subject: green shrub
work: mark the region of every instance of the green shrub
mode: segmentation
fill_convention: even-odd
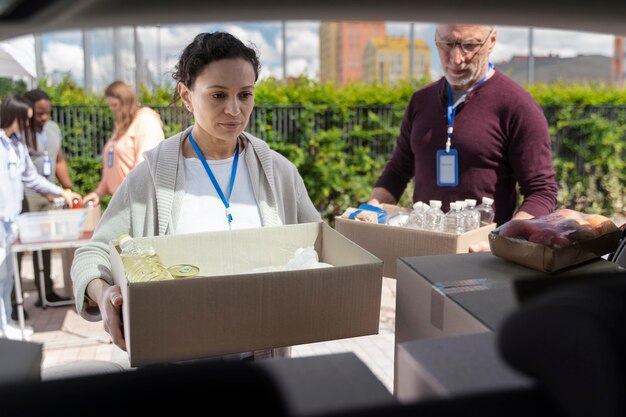
[[[258,82],[255,93],[257,106],[302,105],[302,110],[293,122],[297,127],[298,137],[295,143],[287,143],[281,132],[275,130],[271,120],[258,121],[254,128],[273,148],[287,157],[298,167],[314,203],[329,222],[346,208],[357,204],[367,198],[389,155],[384,149],[391,149],[397,135],[405,107],[414,91],[429,80],[413,83],[405,82],[395,86],[354,83],[343,87],[322,84],[300,76],[285,82],[269,79]],[[601,84],[561,84],[550,85],[537,84],[527,88],[543,108],[549,121],[554,150],[554,161],[559,187],[558,206],[605,214],[625,214],[626,198],[623,191],[626,180],[624,157],[626,118],[626,91]],[[86,93],[66,78],[56,86],[44,86],[56,104],[104,104],[103,97]],[[90,191],[100,178],[100,161],[72,158],[71,164],[81,179],[73,179]],[[357,106],[389,106],[392,110],[391,123],[379,120],[371,111],[366,120],[355,122],[350,117]],[[159,86],[152,91],[142,88],[139,95],[141,102],[150,105],[165,105],[171,102],[171,90]],[[315,131],[312,121],[321,114],[329,114],[331,125],[327,130]],[[179,131],[185,126],[173,120],[164,120],[166,137]],[[410,186],[403,196],[400,203],[408,206],[411,202]],[[88,132],[91,126],[74,126],[81,132]]]

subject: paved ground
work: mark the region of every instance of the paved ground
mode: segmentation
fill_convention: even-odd
[[[33,281],[32,263],[28,254],[24,258],[23,283],[25,291],[25,308],[30,317],[27,323],[33,327],[35,332],[30,341],[42,343],[44,347],[44,355],[41,374],[45,377],[53,375],[64,375],[73,370],[84,373],[97,368],[92,365],[110,364],[125,367],[129,366],[126,354],[111,344],[107,333],[103,330],[101,322],[89,322],[78,316],[73,306],[48,308],[44,310],[33,306],[37,296]],[[395,280],[385,278],[383,284],[380,327],[378,335],[296,346],[292,349],[292,356],[299,357],[349,351],[355,352],[391,392],[393,385],[393,361],[395,318]],[[64,294],[61,261],[60,255],[53,252],[53,277],[57,293]]]

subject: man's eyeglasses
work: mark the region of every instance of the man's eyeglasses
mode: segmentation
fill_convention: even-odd
[[[464,54],[472,54],[478,52],[484,45],[491,36],[493,29],[492,28],[485,40],[481,43],[474,42],[470,41],[453,41],[440,39],[435,41],[436,44],[442,51],[449,52],[451,51],[458,45]],[[442,38],[437,31],[437,37]]]

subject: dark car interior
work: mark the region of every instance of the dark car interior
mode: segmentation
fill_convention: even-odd
[[[332,415],[399,416],[497,415],[502,416],[626,416],[626,343],[626,271],[579,281],[552,283],[522,283],[519,287],[522,306],[505,321],[498,335],[500,353],[511,366],[534,379],[534,386],[526,389],[494,391],[459,397],[342,411]],[[311,20],[358,20],[474,22],[567,29],[626,35],[626,1],[571,2],[563,0],[529,0],[523,3],[413,0],[391,0],[383,2],[291,1],[280,0],[223,2],[184,0],[173,1],[153,0],[0,0],[0,39],[37,32],[95,27],[208,21]],[[169,414],[214,413],[221,409],[233,415],[264,413],[272,415],[289,415],[278,385],[257,363],[208,363],[150,367],[134,372],[88,376],[36,383],[16,384],[0,388],[0,414],[4,416],[19,415],[109,415],[134,411],[143,414]]]

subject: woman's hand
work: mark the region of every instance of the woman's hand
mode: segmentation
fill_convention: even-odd
[[[82,198],[79,194],[68,189],[63,189],[60,194],[65,200],[67,204],[68,207],[72,208],[74,205],[74,200],[78,200],[80,204],[82,202]]]
[[[122,350],[126,351],[126,346],[122,329],[121,311],[123,300],[119,286],[115,285],[110,285],[102,279],[95,279],[89,283],[87,290],[91,299],[96,300],[102,317],[104,329],[110,335],[112,342]]]
[[[83,198],[83,205],[87,205],[90,202],[92,202],[94,206],[97,206],[98,205],[100,201],[99,196],[96,192],[92,192],[88,194]]]

